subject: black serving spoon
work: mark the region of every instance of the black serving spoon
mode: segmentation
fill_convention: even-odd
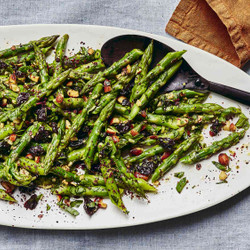
[[[176,74],[166,85],[162,90],[163,93],[169,92],[175,90],[180,90],[185,88],[190,89],[201,91],[212,91],[245,104],[250,105],[250,93],[245,91],[230,87],[225,85],[212,82],[207,80],[201,77],[184,59],[181,67]],[[109,40],[103,45],[101,49],[101,54],[104,62],[108,67],[114,62],[122,58],[125,54],[133,49],[137,48],[143,50],[148,46],[152,39],[148,37],[136,35],[122,35],[113,38]],[[172,48],[154,39],[154,49],[152,62],[150,67],[152,68],[169,52],[175,51]]]

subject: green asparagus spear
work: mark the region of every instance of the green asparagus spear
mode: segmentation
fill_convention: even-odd
[[[83,94],[88,92],[104,77],[108,77],[108,76],[117,74],[119,70],[120,70],[127,65],[137,60],[143,53],[143,52],[137,49],[135,49],[130,52],[126,54],[123,58],[118,61],[114,63],[108,68],[103,71],[96,74],[94,78],[87,82],[85,86],[83,88],[81,92],[81,94]]]
[[[58,37],[58,35],[53,35],[55,36],[45,37],[44,37],[36,41],[32,41],[26,44],[18,45],[14,45],[10,48],[0,51],[0,58],[11,57],[23,52],[25,52],[33,49],[35,44],[39,47],[47,47],[54,43]]]
[[[183,153],[190,149],[190,147],[192,147],[194,143],[196,143],[200,137],[197,135],[193,135],[193,136],[182,142],[175,151],[158,166],[154,172],[152,176],[152,180],[153,182],[158,180],[160,178],[168,171],[174,166],[176,165]]]
[[[172,52],[168,53],[157,65],[154,69],[153,69],[143,78],[142,78],[138,84],[139,86],[134,93],[135,94],[131,97],[131,101],[133,101],[141,97],[145,92],[150,82],[163,72],[174,60],[179,60],[181,57],[186,51],[182,50],[184,51]]]
[[[181,61],[176,62],[176,63],[163,73],[161,75],[158,79],[158,80],[153,83],[146,91],[147,92],[143,93],[141,97],[136,102],[133,106],[130,113],[128,117],[129,120],[133,120],[140,111],[140,110],[144,108],[150,100],[150,99],[154,97],[155,95],[166,83],[176,72],[178,70],[182,63],[182,61]]]

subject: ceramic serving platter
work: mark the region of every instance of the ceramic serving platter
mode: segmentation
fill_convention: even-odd
[[[47,191],[38,190],[37,193],[44,193],[44,197],[39,203],[35,210],[26,210],[23,206],[24,201],[28,198],[23,194],[15,193],[14,196],[19,201],[18,204],[10,204],[0,200],[0,224],[10,226],[30,228],[51,229],[92,229],[115,228],[142,224],[164,220],[192,213],[209,207],[219,203],[235,195],[250,186],[250,150],[248,150],[250,132],[249,130],[243,140],[237,145],[231,148],[231,151],[225,150],[226,153],[234,155],[230,163],[231,171],[228,178],[228,183],[219,185],[219,171],[211,163],[212,160],[217,160],[217,156],[201,162],[202,168],[198,171],[195,165],[191,166],[186,166],[179,164],[162,179],[158,188],[158,194],[148,194],[149,201],[147,201],[127,196],[123,198],[126,206],[130,212],[129,215],[125,215],[107,200],[103,201],[108,204],[107,209],[100,209],[97,213],[90,217],[85,213],[82,206],[80,208],[81,214],[75,218],[61,210],[56,205],[56,197],[52,195]],[[27,26],[12,26],[0,27],[0,49],[6,48],[14,44],[22,43],[42,37],[54,34],[62,35],[66,33],[70,36],[68,47],[70,51],[77,52],[83,41],[87,46],[97,49],[106,41],[112,37],[124,34],[135,34],[148,36],[158,40],[177,50],[187,49],[187,53],[183,56],[195,70],[202,76],[211,81],[220,83],[250,92],[250,77],[244,72],[223,60],[215,56],[196,48],[178,41],[155,35],[136,31],[104,26],[69,25],[29,25]],[[246,116],[250,117],[249,107],[238,103],[217,94],[212,93],[206,102],[214,102],[226,107],[231,106],[240,107]],[[173,176],[175,172],[184,171],[186,178],[190,181],[180,195],[175,189],[178,179]],[[210,138],[205,130],[204,135],[204,141],[210,144],[214,139],[217,140],[221,137]],[[52,207],[49,211],[45,210],[48,204]]]

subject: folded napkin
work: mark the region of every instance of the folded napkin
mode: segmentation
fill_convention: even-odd
[[[250,58],[250,0],[182,0],[177,7],[167,25],[166,30],[169,34],[185,42],[214,54],[230,62],[238,67],[242,67]]]

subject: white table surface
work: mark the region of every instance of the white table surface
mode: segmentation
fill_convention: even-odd
[[[152,224],[121,229],[117,229],[93,231],[48,231],[23,229],[0,226],[0,249],[7,250],[22,249],[87,249],[91,250],[100,249],[155,249],[159,250],[172,249],[250,249],[250,197],[249,188],[236,196],[216,206],[200,212],[179,218]],[[165,26],[176,6],[180,0],[136,0],[130,1],[110,0],[27,0],[0,0],[0,25],[9,25],[43,23],[70,23],[104,25],[135,29],[161,35],[168,36],[165,32]],[[250,74],[250,62],[243,69]]]

